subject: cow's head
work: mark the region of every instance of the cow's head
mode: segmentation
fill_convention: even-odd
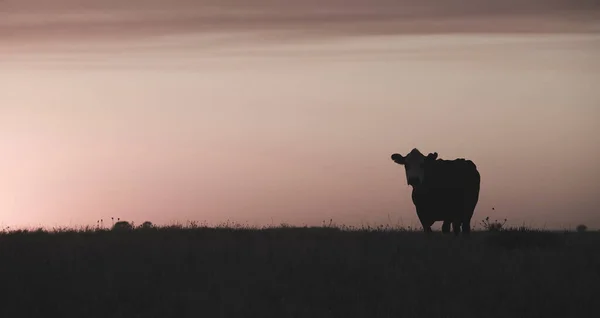
[[[438,155],[437,152],[424,156],[419,150],[415,148],[409,153],[406,156],[396,153],[391,156],[391,159],[398,164],[404,165],[406,173],[407,184],[414,187],[418,186],[424,182],[424,165],[426,161],[433,160],[437,159]]]

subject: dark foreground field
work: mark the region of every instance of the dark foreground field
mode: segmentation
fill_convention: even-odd
[[[0,317],[75,317],[79,318],[156,317],[487,317],[596,317],[600,308],[600,233],[502,232],[474,232],[469,239],[434,233],[428,236],[420,232],[368,230],[344,231],[329,228],[223,229],[196,228],[186,229],[172,227],[129,231],[108,231],[16,232],[0,234]]]

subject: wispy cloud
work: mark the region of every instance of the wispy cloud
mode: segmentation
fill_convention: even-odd
[[[469,32],[561,32],[593,30],[593,20],[600,17],[600,5],[595,0],[535,0],[529,1],[507,0],[426,0],[323,0],[288,0],[199,0],[131,0],[127,1],[57,0],[50,1],[34,0],[2,0],[0,4],[0,41],[7,43],[52,43],[58,41],[114,41],[173,34],[208,32],[247,31],[283,31],[312,37],[334,35],[420,33]],[[278,36],[270,39],[285,40],[285,36]]]

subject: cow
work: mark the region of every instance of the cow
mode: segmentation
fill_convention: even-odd
[[[470,222],[479,199],[480,183],[480,175],[475,164],[470,160],[462,158],[451,160],[438,159],[437,151],[424,156],[418,149],[415,148],[405,156],[395,153],[391,155],[391,159],[396,163],[404,166],[408,185],[412,186],[412,200],[416,208],[416,212],[425,232],[432,232],[431,227],[436,221],[443,221],[442,233],[449,233],[451,223],[455,235],[459,235],[462,226],[463,235],[470,235]]]

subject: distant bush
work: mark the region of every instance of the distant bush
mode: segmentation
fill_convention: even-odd
[[[576,231],[581,233],[587,231],[587,229],[588,229],[586,225],[582,224],[581,224],[576,227]]]
[[[149,229],[154,228],[154,225],[149,221],[145,221],[145,223],[144,221],[140,227],[142,229]]]
[[[492,222],[489,221],[489,217],[486,217],[482,222],[481,220],[481,224],[485,230],[494,232],[503,230],[503,228],[507,220],[506,218],[501,224],[498,220],[496,220]]]
[[[120,221],[116,223],[115,223],[112,229],[114,231],[124,231],[133,230],[133,228],[134,228],[132,224],[126,221]]]

